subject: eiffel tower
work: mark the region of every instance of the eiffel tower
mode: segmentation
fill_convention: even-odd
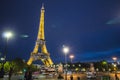
[[[42,61],[45,66],[51,66],[53,63],[50,57],[50,53],[48,51],[46,47],[45,39],[44,28],[44,14],[45,10],[44,9],[44,5],[42,5],[41,12],[40,21],[38,33],[37,39],[33,52],[32,52],[30,57],[27,63],[29,65],[31,65],[33,61],[40,60]]]

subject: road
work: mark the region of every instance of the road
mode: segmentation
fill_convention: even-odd
[[[73,76],[73,80],[77,80],[78,75],[80,78],[80,80],[102,80],[101,77],[101,76],[110,75],[111,79],[111,80],[115,80],[115,76],[114,75],[116,74],[112,73],[107,74],[109,73],[97,73],[97,78],[95,79],[88,79],[86,78],[86,74],[84,73],[74,73]],[[33,74],[34,79],[32,80],[58,80],[57,77],[58,76],[53,76],[49,75],[45,76],[46,75],[38,75],[34,76]],[[24,80],[24,75],[13,75],[11,80]],[[1,80],[8,80],[8,76],[4,76],[6,77],[4,79],[0,79]],[[67,78],[67,80],[70,80],[70,75],[68,75]],[[118,76],[120,80],[120,72],[118,75]],[[63,77],[65,76],[63,75],[62,75]],[[64,79],[63,78],[63,80],[64,80]]]

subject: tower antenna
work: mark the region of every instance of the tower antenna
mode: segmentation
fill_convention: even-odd
[[[44,9],[44,3],[42,3],[42,9]]]

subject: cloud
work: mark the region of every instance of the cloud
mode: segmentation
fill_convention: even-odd
[[[120,24],[120,17],[113,19],[108,21],[106,24]]]
[[[88,52],[80,55],[81,59],[84,61],[94,61],[106,59],[104,60],[110,60],[112,56],[116,56],[119,57],[120,56],[119,52],[120,54],[120,48],[118,48],[114,49],[105,51],[97,52]],[[78,54],[77,56],[79,56]],[[114,53],[114,54],[113,55],[113,53]]]

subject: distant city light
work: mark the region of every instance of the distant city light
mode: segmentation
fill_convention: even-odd
[[[0,60],[2,60],[2,61],[6,59],[2,57]]]
[[[108,63],[105,61],[103,61],[102,64],[105,65]]]
[[[79,68],[81,65],[82,64],[79,64]]]
[[[115,64],[112,66],[117,67],[117,65]]]

